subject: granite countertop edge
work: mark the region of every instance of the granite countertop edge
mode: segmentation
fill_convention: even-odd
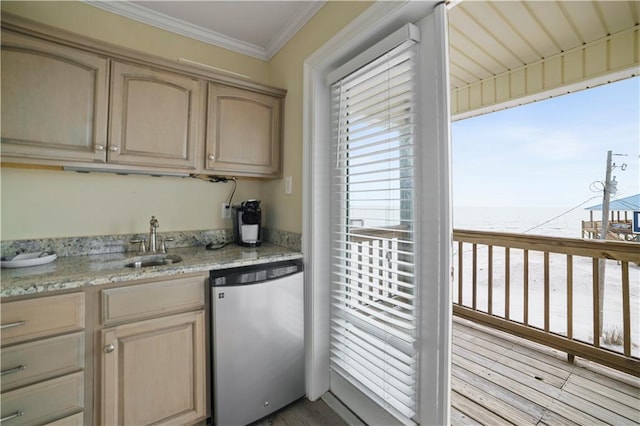
[[[302,253],[272,244],[266,243],[256,249],[231,245],[217,251],[208,251],[201,247],[191,247],[172,250],[169,254],[178,255],[183,259],[180,263],[144,268],[129,268],[124,265],[142,257],[153,257],[153,254],[142,255],[135,253],[129,253],[77,256],[59,258],[50,264],[27,268],[3,269],[0,284],[0,299],[20,296],[44,294],[44,293],[132,281],[165,277],[193,273],[202,273],[214,270],[303,258]]]

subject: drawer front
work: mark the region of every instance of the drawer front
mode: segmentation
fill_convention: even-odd
[[[197,308],[204,306],[204,291],[205,279],[204,275],[194,276],[131,286],[108,289],[102,291],[102,322],[106,324],[141,319],[160,314],[164,314]]]
[[[1,415],[3,425],[22,424],[42,424],[60,419],[83,410],[84,384],[84,376],[83,371],[22,388],[2,394],[2,402]]]
[[[2,348],[0,362],[2,372],[0,385],[2,392],[80,370],[84,369],[84,332],[77,332],[72,334],[44,339],[33,342],[12,346],[8,348]]]
[[[3,345],[20,342],[31,339],[80,330],[84,328],[85,320],[84,316],[85,304],[84,292],[69,294],[43,297],[5,303],[1,307],[1,341]]]
[[[76,414],[69,416],[63,418],[46,424],[46,426],[82,426],[84,423],[84,413],[81,412]]]

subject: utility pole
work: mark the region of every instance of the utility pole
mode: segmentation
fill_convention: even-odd
[[[612,151],[608,151],[607,156],[607,160],[606,171],[603,194],[602,213],[602,225],[600,239],[605,241],[607,238],[609,223],[610,199],[612,189],[611,179],[612,167]],[[605,271],[606,261],[600,258],[599,263],[598,292],[599,325],[599,332],[602,336],[603,329],[603,325],[605,277]]]

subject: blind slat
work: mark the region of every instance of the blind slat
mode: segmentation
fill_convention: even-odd
[[[339,340],[334,340],[332,353],[343,360],[349,358],[348,362],[352,365],[356,365],[358,369],[361,373],[366,374],[379,386],[385,390],[396,399],[406,405],[412,404],[412,399],[415,395],[415,391],[411,390],[415,383],[414,379],[407,384],[401,381],[394,375],[391,366],[378,364],[368,359],[366,351],[352,344],[352,341],[342,343],[341,345]]]
[[[393,314],[402,314],[403,318],[411,320],[415,308],[411,305],[407,303],[399,302],[399,298],[392,297],[398,292],[393,292],[384,287],[364,285],[361,287],[339,283],[334,281],[334,284],[346,290],[333,290],[333,292],[352,301],[355,300],[364,304],[380,302],[387,307],[382,308]],[[391,297],[385,296],[380,293],[388,293]],[[402,312],[398,309],[403,309],[409,312]],[[371,289],[376,290],[371,292]]]
[[[372,315],[365,313],[360,309],[348,309],[340,304],[332,303],[332,307],[341,312],[342,314],[351,315],[361,321],[366,323],[371,326],[385,331],[387,333],[405,342],[414,342],[415,338],[409,333],[407,331],[398,329],[385,322],[380,321]],[[340,316],[340,312],[335,314]]]
[[[402,364],[397,367],[405,373],[405,374],[410,375],[415,365],[415,348],[411,345],[407,346],[404,350],[401,350],[389,345],[388,342],[383,339],[372,335],[367,331],[355,325],[340,318],[334,318],[332,327],[340,327],[345,330],[378,349],[382,351],[393,359],[397,359]]]

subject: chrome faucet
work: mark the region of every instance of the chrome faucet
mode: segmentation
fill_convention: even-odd
[[[154,254],[157,250],[157,229],[159,226],[159,222],[153,215],[150,221],[150,230],[149,247],[149,251],[153,252]]]
[[[131,240],[131,244],[132,243],[140,244],[139,253],[145,253],[148,251],[151,253],[167,253],[167,246],[165,242],[174,241],[174,238],[161,238],[158,242],[157,230],[159,223],[155,216],[152,216],[150,223],[150,227],[149,242],[147,247],[145,238]]]

